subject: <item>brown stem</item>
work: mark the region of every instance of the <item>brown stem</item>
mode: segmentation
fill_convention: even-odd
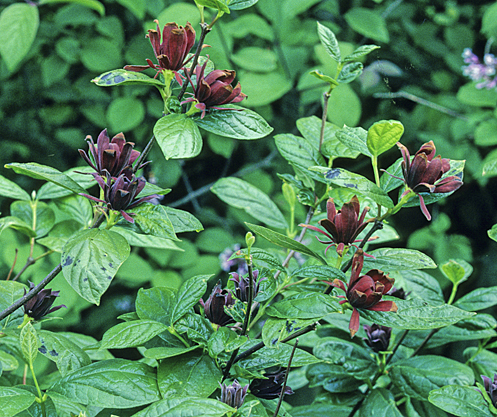
[[[327,112],[330,95],[330,92],[324,92],[323,95],[324,101],[323,106],[323,110],[321,128],[320,135],[319,148],[319,152],[321,152],[322,145],[324,140],[324,135],[327,117]]]
[[[427,335],[423,341],[418,347],[412,354],[410,357],[413,357],[417,355],[425,346],[434,334],[435,334],[442,329],[440,328],[436,328],[438,329],[432,329],[428,335]]]
[[[284,383],[283,383],[277,406],[273,415],[273,417],[277,417],[280,408],[284,397],[285,391],[287,385],[287,381],[291,365],[298,343],[298,338],[297,338],[293,347],[289,360],[284,379]]]
[[[203,43],[207,34],[211,29],[208,24],[204,22],[205,23],[200,23],[201,29],[201,33],[198,45],[192,63],[189,73],[187,78],[191,78],[199,59],[200,53],[202,49]],[[182,88],[178,96],[178,99],[180,102],[188,86],[188,82],[186,80],[183,84]],[[185,73],[187,70],[185,68]]]
[[[43,280],[30,291],[23,296],[6,309],[0,313],[0,321],[6,317],[11,314],[30,300],[34,297],[47,285],[61,272],[62,266],[60,262]],[[96,228],[100,226],[105,218],[105,217],[102,213],[91,228]]]
[[[8,281],[10,278],[12,274],[14,269],[17,262],[18,253],[18,249],[16,247],[15,252],[15,257],[11,268],[6,279]]]

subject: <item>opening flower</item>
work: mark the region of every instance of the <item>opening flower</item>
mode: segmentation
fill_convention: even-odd
[[[386,326],[382,326],[375,324],[371,326],[365,325],[363,327],[368,337],[364,339],[367,344],[376,352],[381,352],[387,351],[389,346],[392,328]]]
[[[152,200],[158,196],[151,195],[140,198],[137,198],[138,194],[144,189],[146,182],[143,178],[137,178],[133,173],[129,179],[123,172],[118,178],[111,177],[107,172],[105,178],[98,176],[95,177],[99,185],[103,191],[104,200],[85,194],[80,194],[90,199],[102,203],[106,203],[108,208],[120,212],[123,217],[130,223],[134,223],[133,218],[125,210],[130,209],[146,201]]]
[[[234,408],[239,408],[242,406],[246,396],[249,385],[242,387],[236,379],[235,379],[231,385],[221,384],[221,397],[218,399],[222,402]]]
[[[233,70],[214,70],[205,76],[204,72],[208,61],[206,60],[202,66],[198,65],[195,69],[196,81],[196,87],[190,79],[194,93],[193,97],[189,98],[181,103],[182,104],[189,102],[196,102],[195,108],[202,111],[201,119],[203,118],[207,109],[211,108],[221,110],[236,110],[216,107],[220,105],[232,103],[237,103],[243,100],[247,96],[241,92],[240,82],[233,88],[231,84],[235,80],[236,72]]]
[[[408,194],[412,191],[419,195],[421,209],[427,220],[431,220],[431,216],[427,208],[423,198],[419,193],[427,192],[432,193],[448,193],[457,190],[463,184],[461,179],[457,176],[450,176],[441,178],[450,168],[450,160],[445,158],[443,160],[440,155],[434,158],[436,150],[434,143],[431,141],[422,145],[411,160],[409,152],[407,148],[399,142],[397,145],[401,151],[403,157],[402,166],[404,181],[407,187],[401,198]]]
[[[181,80],[177,73],[189,60],[187,56],[194,44],[195,40],[195,31],[189,22],[184,27],[179,26],[175,23],[167,23],[162,30],[162,38],[158,20],[154,20],[157,25],[157,30],[150,29],[146,36],[150,39],[158,64],[154,64],[150,59],[146,59],[148,65],[126,65],[123,69],[131,71],[139,72],[149,68],[156,70],[158,75],[163,70],[174,71],[178,82],[182,84]]]
[[[210,322],[221,326],[225,326],[232,323],[235,323],[235,320],[225,312],[224,307],[228,307],[234,305],[235,301],[232,296],[231,292],[222,288],[220,281],[213,289],[212,293],[205,302],[201,298],[200,303],[204,309],[205,315]]]
[[[362,232],[367,225],[364,221],[366,214],[369,210],[369,206],[364,209],[359,217],[360,205],[356,195],[347,203],[343,204],[342,208],[337,211],[333,198],[328,199],[326,207],[327,211],[327,218],[323,219],[318,222],[321,227],[325,229],[324,231],[317,227],[310,225],[300,224],[300,226],[305,227],[323,234],[329,238],[329,240],[324,241],[317,239],[322,243],[328,244],[325,253],[332,245],[337,245],[337,252],[339,256],[343,256],[345,246],[348,246],[356,241],[356,237]]]
[[[280,396],[285,377],[286,371],[281,371],[279,372],[267,373],[264,375],[266,379],[255,379],[251,382],[249,387],[251,394],[257,397],[271,400],[279,397]],[[284,393],[286,395],[290,395],[294,394],[293,390],[290,387],[286,386]]]
[[[63,307],[66,308],[65,304],[53,307],[52,306],[55,300],[59,295],[60,291],[53,291],[50,289],[43,289],[26,303],[24,305],[24,313],[35,320],[40,320],[45,316]],[[35,284],[29,281],[29,291],[33,290]],[[24,295],[26,295],[26,290],[24,290]]]
[[[235,286],[235,297],[244,302],[248,302],[248,291],[250,283],[248,274],[245,276],[240,276],[237,272],[233,272],[229,274],[231,275],[230,281],[233,281]],[[267,278],[262,278],[258,280],[259,271],[254,269],[253,274],[253,298],[255,298],[259,292],[260,282]]]
[[[482,375],[481,376],[484,384],[484,388],[490,399],[494,407],[497,407],[497,374],[494,374],[493,382],[488,376]],[[478,391],[481,393],[480,389]]]
[[[131,168],[132,164],[136,161],[141,153],[133,149],[134,143],[126,141],[123,133],[119,133],[110,140],[106,128],[98,135],[97,144],[94,143],[93,139],[89,134],[85,139],[89,145],[89,155],[82,149],[78,150],[83,159],[95,170],[98,175],[105,176],[106,171],[113,177],[117,177],[124,172],[128,177],[132,175]]]
[[[356,334],[359,328],[359,323],[360,317],[358,309],[364,309],[376,311],[397,311],[397,305],[392,301],[381,300],[383,295],[387,293],[393,286],[394,280],[383,273],[382,271],[375,269],[369,271],[364,275],[360,276],[364,261],[364,252],[359,248],[354,255],[352,262],[351,277],[347,288],[342,281],[336,279],[329,284],[346,292],[345,300],[340,301],[340,305],[348,301],[353,308],[351,319],[349,323],[349,328],[352,338]]]

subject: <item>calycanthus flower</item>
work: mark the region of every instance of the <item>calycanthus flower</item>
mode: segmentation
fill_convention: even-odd
[[[180,85],[182,84],[181,79],[177,73],[190,60],[186,58],[195,41],[195,31],[189,22],[184,27],[179,26],[175,23],[167,23],[162,30],[162,38],[158,20],[154,20],[157,25],[157,30],[150,29],[146,36],[150,39],[158,64],[154,64],[150,59],[146,59],[148,65],[126,65],[123,69],[131,71],[140,72],[148,68],[156,70],[158,75],[162,71],[167,70],[174,71],[176,78]]]
[[[235,295],[240,301],[244,302],[248,302],[248,292],[250,284],[249,276],[243,276],[233,271],[230,275],[231,275],[230,281],[234,282],[235,290]],[[265,278],[258,279],[259,275],[259,271],[254,269],[253,274],[253,298],[255,298],[259,292],[260,282],[267,279]]]
[[[246,396],[249,385],[242,387],[240,383],[235,379],[231,385],[223,384],[221,386],[221,397],[217,399],[222,402],[234,408],[239,408],[242,406]]]
[[[488,377],[484,375],[480,375],[483,381],[483,386],[491,402],[494,407],[497,407],[497,374],[494,374],[493,380],[492,380]],[[477,391],[478,391],[483,394],[478,388]]]
[[[200,298],[200,303],[204,309],[205,315],[210,322],[221,326],[225,326],[236,321],[224,311],[224,306],[228,307],[234,305],[235,301],[232,296],[231,292],[222,288],[220,281],[213,289],[212,293],[205,302]]]
[[[59,295],[60,291],[54,291],[45,288],[24,304],[24,310],[25,314],[35,320],[39,320],[45,316],[63,307],[66,308],[65,304],[53,307],[52,306],[55,300]],[[29,281],[29,292],[35,287],[35,284]],[[26,295],[26,290],[24,290],[24,295]]]
[[[339,296],[347,299],[340,301],[341,304],[348,302],[353,308],[351,319],[349,323],[349,329],[353,338],[359,328],[359,321],[360,317],[358,309],[365,309],[375,311],[397,311],[397,305],[392,301],[381,300],[382,296],[388,292],[393,286],[394,280],[383,273],[382,271],[375,269],[369,271],[364,275],[360,276],[364,261],[364,253],[362,249],[358,249],[353,258],[352,262],[351,277],[347,287],[341,280],[336,279],[332,282],[327,283],[346,292],[346,296]]]
[[[208,61],[206,60],[202,66],[198,65],[195,69],[196,81],[196,85],[190,80],[193,90],[193,97],[191,97],[181,103],[195,102],[194,107],[202,111],[201,119],[203,118],[207,109],[211,108],[221,110],[237,110],[215,107],[220,105],[232,103],[238,103],[248,96],[241,92],[241,87],[239,81],[233,89],[231,83],[235,80],[236,72],[233,70],[214,70],[205,76],[204,72]]]
[[[89,134],[85,139],[89,145],[89,155],[82,149],[78,150],[83,159],[96,171],[97,175],[104,176],[107,171],[112,177],[118,177],[122,173],[131,174],[130,170],[132,165],[140,155],[140,152],[133,150],[134,142],[127,142],[122,132],[116,135],[110,140],[106,128],[98,135],[97,144],[94,143],[93,139]]]
[[[343,256],[345,246],[348,246],[356,241],[356,237],[362,232],[367,225],[364,221],[366,214],[369,210],[369,206],[364,209],[359,217],[360,205],[356,195],[347,203],[343,204],[342,208],[337,211],[333,198],[328,199],[326,207],[327,209],[327,218],[323,219],[318,222],[321,227],[325,229],[324,231],[317,227],[305,224],[299,225],[323,234],[329,238],[329,240],[324,241],[317,239],[322,243],[328,244],[325,253],[332,245],[337,245],[337,252],[339,256]]]
[[[367,336],[368,337],[364,339],[368,346],[372,348],[376,353],[381,352],[387,351],[389,346],[392,328],[390,327],[378,325],[376,323],[370,326],[366,325],[363,326]]]
[[[280,396],[282,388],[285,378],[286,371],[281,371],[279,372],[265,373],[264,377],[267,379],[255,379],[251,382],[249,387],[251,394],[257,397],[270,400],[278,398]],[[287,385],[284,392],[285,395],[291,395],[295,392]]]
[[[450,160],[445,158],[443,160],[440,155],[434,158],[436,149],[432,140],[422,145],[411,160],[409,152],[407,148],[399,142],[397,144],[403,156],[402,167],[404,181],[407,187],[401,196],[401,198],[412,192],[419,195],[421,209],[427,220],[431,220],[431,216],[427,208],[423,198],[419,193],[427,192],[434,193],[448,193],[456,190],[462,186],[463,182],[458,176],[441,177],[450,170]]]

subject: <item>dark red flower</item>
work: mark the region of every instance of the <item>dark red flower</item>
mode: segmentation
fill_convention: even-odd
[[[157,30],[149,29],[147,37],[150,39],[158,64],[154,64],[150,59],[146,59],[148,65],[127,65],[123,68],[127,70],[139,72],[149,68],[155,69],[158,73],[164,70],[170,70],[176,72],[183,68],[188,61],[187,56],[194,44],[195,40],[195,31],[188,21],[185,27],[179,26],[175,23],[167,23],[164,27],[161,35],[158,20],[155,20],[157,26]],[[181,80],[177,75],[176,78],[181,85]]]
[[[202,111],[202,119],[205,115],[207,108],[220,109],[224,109],[215,106],[232,103],[237,103],[243,100],[247,96],[241,92],[241,87],[239,81],[234,89],[231,84],[235,80],[236,72],[233,70],[214,70],[205,76],[204,73],[208,60],[201,66],[199,65],[195,68],[196,82],[196,87],[190,79],[194,93],[194,96],[182,102],[182,104],[189,102],[196,102],[195,107]],[[228,110],[235,110],[233,109],[225,109]]]
[[[104,196],[104,200],[85,194],[80,194],[92,200],[107,204],[108,208],[120,212],[123,217],[130,223],[134,223],[133,219],[125,210],[130,209],[144,202],[157,197],[156,195],[151,195],[137,199],[137,195],[144,189],[146,182],[143,178],[137,178],[133,173],[129,179],[124,173],[116,178],[112,177],[107,173],[105,179],[101,176],[95,176],[97,182],[102,189]]]
[[[363,327],[368,337],[364,339],[368,345],[376,352],[387,351],[389,346],[392,328],[386,326],[382,326],[375,324],[371,326],[365,325]]]
[[[268,379],[255,379],[251,382],[249,387],[251,394],[257,397],[271,400],[279,397],[281,393],[282,388],[285,378],[285,371],[281,371],[279,372],[267,373],[263,376]],[[294,394],[293,390],[290,387],[286,386],[284,393],[285,395],[289,395]]]
[[[353,307],[353,311],[349,325],[349,330],[353,338],[359,328],[359,315],[358,308],[376,311],[397,311],[397,305],[392,301],[387,301],[381,300],[383,295],[387,293],[393,286],[394,280],[386,275],[382,271],[375,269],[371,270],[364,275],[360,276],[364,260],[364,252],[359,248],[353,257],[352,264],[351,277],[347,288],[342,281],[336,279],[329,284],[346,292],[345,300],[340,301],[340,304],[347,302]]]
[[[441,177],[450,170],[450,160],[445,158],[443,160],[440,155],[434,158],[436,150],[433,140],[422,145],[411,160],[409,152],[407,148],[399,142],[397,145],[400,149],[403,157],[402,166],[404,181],[407,187],[401,197],[403,197],[412,191],[419,195],[421,209],[427,220],[431,220],[431,216],[426,206],[423,197],[418,193],[448,193],[456,190],[463,185],[461,178],[455,176]]]
[[[250,284],[249,281],[249,276],[241,276],[235,272],[230,273],[231,277],[229,280],[234,282],[235,288],[235,295],[240,301],[244,302],[248,302],[248,289]],[[267,278],[262,278],[258,280],[259,272],[258,270],[253,270],[253,298],[255,298],[259,291],[260,282]]]
[[[321,243],[329,244],[326,249],[325,252],[333,245],[337,245],[337,252],[339,256],[343,256],[344,247],[349,245],[355,242],[355,238],[362,232],[367,225],[364,221],[366,214],[369,210],[369,207],[364,208],[359,218],[360,206],[357,196],[355,196],[347,203],[343,204],[342,208],[337,211],[332,197],[327,202],[327,218],[323,219],[318,222],[326,231],[314,226],[303,224],[299,225],[324,234],[331,240],[327,241],[322,241],[318,239]]]
[[[134,143],[126,141],[123,133],[119,133],[110,140],[106,128],[98,136],[96,147],[92,137],[89,135],[85,138],[89,145],[89,155],[83,150],[79,148],[79,153],[88,164],[101,176],[105,176],[106,171],[113,177],[117,177],[125,172],[129,176],[132,174],[130,168],[139,156],[140,152],[133,150]]]
[[[222,288],[220,281],[213,289],[212,293],[205,302],[201,298],[200,303],[204,309],[204,312],[209,321],[220,326],[225,326],[231,323],[235,323],[235,320],[225,312],[224,307],[228,307],[234,305],[235,301],[232,296],[231,292]]]
[[[35,320],[39,320],[45,316],[63,307],[66,308],[66,305],[60,305],[55,307],[51,307],[55,300],[59,295],[60,291],[53,291],[50,289],[43,289],[37,294],[27,302],[24,305],[24,313]],[[29,291],[32,291],[35,286],[35,284],[29,281]],[[26,295],[26,290],[24,290],[24,294]]]

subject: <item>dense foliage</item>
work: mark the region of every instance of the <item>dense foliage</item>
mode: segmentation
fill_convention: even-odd
[[[492,286],[497,232],[493,177],[497,175],[497,60],[492,53],[497,30],[497,3],[405,1],[343,2],[336,0],[41,0],[37,3],[0,1],[0,119],[2,123],[0,193],[0,270],[0,416],[309,416],[497,416],[496,287]]]

